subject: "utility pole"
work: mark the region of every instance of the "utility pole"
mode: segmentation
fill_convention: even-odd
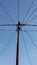
[[[20,30],[21,29],[20,22],[18,22],[17,31],[18,36],[17,39],[17,43],[16,54],[16,65],[19,65],[19,43],[21,42],[19,42]]]

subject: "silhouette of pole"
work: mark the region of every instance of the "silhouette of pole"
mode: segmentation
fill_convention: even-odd
[[[18,22],[17,30],[18,34],[17,39],[17,45],[16,56],[16,65],[19,65],[19,42],[20,30],[20,22]]]

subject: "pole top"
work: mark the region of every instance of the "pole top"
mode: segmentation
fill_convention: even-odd
[[[21,25],[20,21],[18,21],[17,30],[20,30],[21,29]]]

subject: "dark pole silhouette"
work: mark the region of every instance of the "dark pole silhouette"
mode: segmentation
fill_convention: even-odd
[[[16,57],[16,65],[19,65],[19,41],[20,31],[21,27],[20,26],[20,22],[18,22],[17,30],[18,34],[17,41],[17,46]]]

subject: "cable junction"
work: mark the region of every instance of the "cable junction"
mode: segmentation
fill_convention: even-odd
[[[16,55],[16,65],[19,65],[19,53],[20,49],[19,51],[20,43],[20,31],[24,31],[25,32],[29,31],[32,32],[36,31],[37,33],[37,30],[22,30],[22,27],[37,27],[37,24],[23,24],[23,23],[27,16],[30,11],[31,8],[35,0],[33,0],[29,8],[25,17],[22,22],[22,24],[20,20],[19,22],[19,0],[18,1],[18,23],[16,25],[14,21],[7,11],[4,7],[0,1],[0,4],[1,6],[4,10],[10,19],[14,24],[0,24],[0,27],[16,27],[17,35],[17,42]],[[26,45],[25,46],[27,54],[30,64],[31,65],[32,65],[31,62],[30,58]],[[8,43],[4,48],[0,54],[1,56],[2,54],[9,44],[9,42],[10,42],[12,38],[11,38]],[[36,46],[33,41],[30,35],[31,34],[28,34],[31,40],[35,47],[36,47]],[[33,11],[33,12],[30,17],[33,15],[37,8]],[[0,31],[5,31],[7,29],[0,29]],[[14,33],[12,37],[13,37],[15,33]],[[29,19],[29,18],[28,17],[28,19]],[[10,31],[10,30],[9,29],[9,31]]]

